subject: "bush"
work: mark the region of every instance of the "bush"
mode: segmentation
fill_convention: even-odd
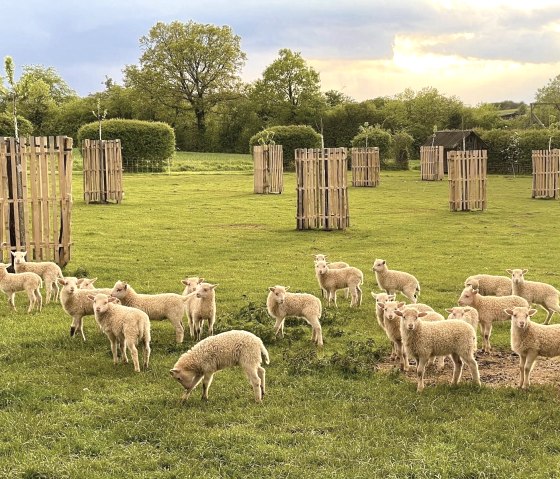
[[[160,122],[152,122],[136,120],[111,119],[102,121],[102,135],[104,139],[120,139],[122,147],[123,169],[128,172],[141,171],[163,171],[166,160],[172,156],[175,149],[175,138],[173,130],[168,124]],[[81,145],[82,139],[98,139],[98,122],[93,122],[82,126],[78,131],[78,141]]]
[[[14,127],[13,118],[11,114],[5,113],[0,113],[0,136],[13,137],[14,135]],[[33,131],[33,125],[30,121],[23,117],[18,116],[18,130],[19,136],[27,136],[32,135]]]
[[[352,140],[352,147],[366,147],[366,137],[367,139],[367,147],[379,147],[380,160],[385,160],[391,150],[393,139],[389,132],[379,127],[369,127],[357,134]]]
[[[396,164],[399,170],[409,170],[409,163],[410,155],[414,142],[414,138],[410,135],[404,131],[400,131],[393,135],[393,150]]]
[[[259,144],[259,139],[267,136],[268,132],[274,132],[273,140],[275,144],[283,146],[283,161],[284,169],[293,171],[295,163],[295,157],[294,150],[300,148],[321,148],[321,137],[314,129],[309,126],[301,125],[291,125],[289,126],[277,126],[271,127],[252,136],[249,142],[251,152],[252,154],[252,147]]]

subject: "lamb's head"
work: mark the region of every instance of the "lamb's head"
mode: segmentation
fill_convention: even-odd
[[[181,279],[181,283],[185,286],[185,290],[183,291],[183,295],[186,295],[191,293],[195,291],[198,285],[199,284],[204,282],[204,278],[196,277],[189,277],[182,280]]]
[[[87,290],[91,290],[95,289],[95,288],[94,284],[97,279],[97,277],[92,279],[86,278],[79,278],[77,282],[78,288],[81,289]]]
[[[475,279],[469,279],[467,282],[466,280],[464,286],[467,287],[471,287],[478,290],[479,288],[479,280]]]
[[[319,261],[327,261],[327,256],[323,254],[315,254],[314,257],[315,264],[316,263]]]
[[[113,302],[118,301],[117,298],[101,293],[95,295],[91,295],[91,294],[86,297],[93,302],[93,308],[95,312],[100,313],[105,313],[109,308],[110,303],[115,303]]]
[[[379,272],[383,271],[387,269],[386,261],[382,259],[376,259],[373,265],[372,270],[372,271],[376,272],[375,271]]]
[[[512,308],[508,308],[503,311],[510,316],[511,316],[512,324],[521,329],[527,328],[530,322],[533,315],[537,313],[537,309],[531,309],[527,307],[516,307]]]
[[[288,286],[284,287],[284,286],[275,285],[277,286],[270,287],[268,288],[270,292],[269,295],[272,295],[273,299],[279,304],[283,304],[285,300],[286,294],[286,292],[291,288]]]
[[[371,294],[377,304],[381,303],[385,303],[389,301],[394,301],[396,296],[395,294],[379,293],[375,294],[372,290]]]
[[[383,308],[383,315],[384,319],[388,321],[392,321],[399,320],[399,316],[395,313],[402,308],[405,304],[404,302],[388,301],[386,302],[377,303]]]
[[[507,269],[509,270],[505,270],[511,275],[512,282],[515,284],[522,285],[524,282],[524,274],[528,272],[528,269]]]
[[[453,307],[451,308],[446,308],[446,312],[450,313],[447,319],[463,319],[465,314],[466,308],[462,307]]]
[[[473,286],[467,286],[469,287],[465,287],[458,301],[459,306],[468,306],[472,305],[475,300],[476,295],[478,294],[478,290],[473,288],[471,287]]]
[[[410,331],[415,330],[418,326],[420,318],[424,317],[429,313],[425,312],[420,312],[414,308],[405,308],[402,310],[396,310],[395,313],[397,316],[401,318],[401,327],[405,329]]]
[[[26,259],[25,259],[27,252],[25,251],[21,252],[11,252],[12,255],[14,259],[14,264],[19,264],[26,263]]]
[[[189,369],[173,367],[170,371],[171,376],[178,381],[182,385],[185,390],[183,397],[183,399],[187,399],[192,390],[196,387],[201,380],[203,376],[194,371]]]
[[[322,275],[326,274],[329,270],[327,262],[323,260],[319,261],[315,261],[315,270],[317,274]]]
[[[120,300],[124,298],[127,294],[129,289],[129,285],[125,282],[119,280],[115,284],[113,290],[112,288],[111,296],[119,299]]]
[[[78,279],[75,277],[65,277],[61,278],[58,278],[58,282],[62,287],[62,291],[66,293],[67,294],[74,294],[77,289],[78,291]]]
[[[201,283],[196,286],[195,292],[196,290],[196,297],[199,298],[205,298],[209,297],[213,294],[214,290],[218,285],[219,284]]]

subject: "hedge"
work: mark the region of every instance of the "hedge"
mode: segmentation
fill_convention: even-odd
[[[111,119],[102,121],[102,139],[121,139],[123,166],[124,171],[130,172],[145,171],[164,171],[166,160],[172,156],[175,150],[175,138],[173,129],[167,123],[119,119]],[[99,135],[98,131],[99,125],[97,121],[82,126],[78,131],[78,141],[81,146],[82,139],[98,139]]]
[[[321,148],[321,137],[312,127],[303,125],[291,125],[289,126],[273,126],[252,136],[249,141],[250,148],[252,154],[252,147],[259,144],[259,138],[266,138],[268,132],[274,132],[273,139],[274,143],[283,147],[283,161],[284,169],[289,170],[293,170],[295,166],[295,157],[294,150],[300,148]]]
[[[380,160],[386,160],[390,152],[393,145],[393,138],[389,132],[380,128],[375,127],[371,127],[359,133],[351,140],[352,147],[366,147],[366,136],[367,138],[367,147],[378,147],[379,149]]]
[[[14,137],[14,126],[13,119],[12,115],[5,113],[0,113],[0,136],[10,137]],[[23,117],[18,116],[18,132],[19,136],[29,136],[33,134],[33,125],[30,121]]]

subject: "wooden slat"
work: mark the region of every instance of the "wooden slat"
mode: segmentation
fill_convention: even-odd
[[[424,181],[436,181],[444,179],[444,150],[443,146],[435,146],[433,147],[425,146],[420,147],[420,161],[421,179]]]
[[[87,139],[82,142],[83,170],[84,198],[85,204],[94,203],[104,203],[110,201],[121,203],[124,195],[122,173],[123,172],[121,143],[120,140],[102,140],[101,144],[98,140],[91,140]]]
[[[379,151],[377,147],[370,147],[366,148],[351,148],[351,155],[352,186],[359,187],[375,187],[379,185],[380,164]]]
[[[448,158],[449,202],[451,211],[462,211],[483,210],[487,209],[486,194],[487,162],[487,154],[486,150],[474,150],[470,151],[448,151]]]
[[[283,191],[283,154],[282,145],[258,145],[253,147],[254,179],[254,193],[259,194],[281,194]]]
[[[549,199],[558,199],[560,196],[560,149],[553,149],[551,150],[532,150],[532,171],[533,175],[532,198]]]

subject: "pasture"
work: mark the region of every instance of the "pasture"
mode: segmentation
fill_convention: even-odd
[[[73,248],[66,275],[78,272],[99,278],[96,285],[109,287],[118,279],[128,281],[138,292],[182,292],[181,278],[199,274],[217,286],[217,332],[245,328],[262,337],[272,359],[267,368],[267,393],[262,404],[254,403],[251,387],[238,368],[217,373],[206,404],[199,386],[184,405],[179,400],[182,390],[168,372],[182,352],[194,344],[187,334],[184,345],[175,345],[173,327],[167,322],[152,322],[152,356],[149,370],[136,375],[131,364],[113,366],[107,338],[98,331],[93,316],[85,319],[86,342],[69,336],[70,319],[57,304],[48,304],[41,313],[25,314],[26,295],[17,294],[18,313],[10,311],[4,299],[0,305],[0,478],[160,478],[209,477],[498,478],[557,477],[560,473],[560,417],[559,376],[550,375],[540,384],[536,373],[553,360],[537,362],[534,384],[529,391],[519,391],[513,381],[485,385],[481,389],[471,386],[468,370],[458,388],[429,369],[426,390],[418,396],[413,376],[406,377],[386,362],[391,346],[377,324],[370,290],[379,291],[371,267],[375,258],[387,259],[388,267],[412,272],[421,282],[420,300],[440,311],[457,303],[465,277],[477,273],[505,274],[505,268],[529,268],[528,279],[546,281],[560,288],[560,202],[531,200],[531,177],[488,177],[488,210],[483,213],[449,213],[446,182],[420,182],[419,171],[382,172],[378,188],[349,188],[350,228],[343,232],[295,231],[295,174],[286,173],[283,195],[254,195],[250,156],[216,158],[218,167],[212,168],[212,159],[181,154],[170,174],[124,175],[125,199],[121,205],[84,205],[81,172],[74,171]],[[339,310],[327,309],[323,317],[324,352],[318,353],[310,341],[311,329],[301,320],[287,320],[284,340],[275,340],[265,306],[268,285],[290,285],[292,290],[319,294],[312,258],[313,253],[327,253],[331,260],[345,260],[365,273],[363,305],[351,310],[339,292]],[[510,358],[508,322],[494,327],[492,343],[499,357]],[[546,315],[540,310],[535,319],[541,323]]]

